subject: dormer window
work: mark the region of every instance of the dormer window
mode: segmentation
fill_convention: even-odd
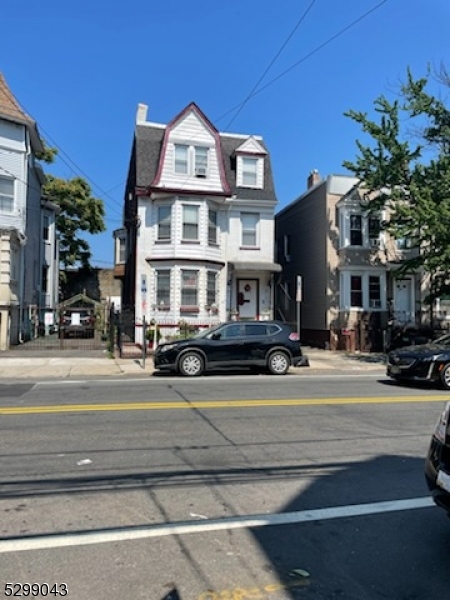
[[[257,187],[257,158],[242,157],[242,179],[243,185],[253,187]]]
[[[263,185],[263,163],[264,159],[262,157],[238,156],[237,159],[237,183],[239,187],[245,187],[257,189],[262,189]]]

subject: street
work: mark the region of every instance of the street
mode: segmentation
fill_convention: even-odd
[[[430,501],[423,474],[424,459],[436,419],[449,394],[441,390],[395,385],[379,374],[285,377],[228,374],[188,380],[172,376],[158,376],[149,380],[62,382],[0,384],[0,538],[0,597],[6,597],[5,584],[66,584],[69,599],[229,600],[265,599],[424,600],[449,596],[450,521]]]

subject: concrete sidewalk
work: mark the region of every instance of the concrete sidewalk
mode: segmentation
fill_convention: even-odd
[[[98,352],[83,357],[63,354],[53,355],[27,356],[25,351],[20,352],[10,351],[0,356],[0,379],[16,380],[21,379],[43,380],[54,379],[89,379],[114,377],[118,378],[131,377],[148,377],[153,375],[154,371],[153,362],[151,356],[147,357],[144,364],[142,359],[111,357],[106,353]],[[362,374],[366,372],[385,372],[385,360],[383,354],[348,354],[344,352],[336,352],[304,347],[304,354],[309,358],[309,367],[290,368],[290,373],[302,376],[311,375],[326,371],[353,374]]]

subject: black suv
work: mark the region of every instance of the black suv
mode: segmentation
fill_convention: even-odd
[[[286,374],[290,366],[307,365],[307,358],[302,355],[298,334],[287,324],[275,321],[255,321],[251,322],[229,322],[206,330],[189,339],[172,341],[158,345],[154,357],[154,365],[156,369],[180,372],[184,376],[197,376],[208,370],[217,368],[250,367],[267,368],[272,374],[279,375]]]

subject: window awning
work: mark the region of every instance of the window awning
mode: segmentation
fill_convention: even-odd
[[[237,261],[235,262],[230,262],[229,264],[231,268],[237,271],[260,271],[281,272],[282,268],[280,264],[272,262],[245,262]]]

